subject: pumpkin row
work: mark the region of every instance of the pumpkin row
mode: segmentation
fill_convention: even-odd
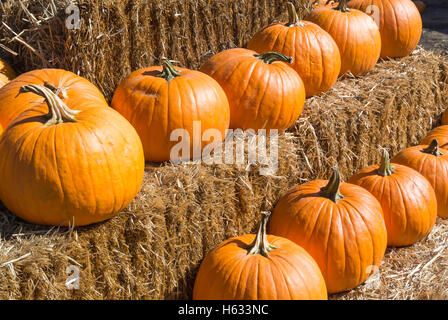
[[[390,161],[388,152],[384,150],[381,163],[363,168],[349,179],[347,183],[341,182],[338,170],[335,168],[330,180],[316,180],[291,188],[276,204],[268,227],[269,213],[264,213],[257,235],[249,234],[229,239],[207,253],[199,268],[193,291],[193,299],[242,300],[275,299],[312,299],[322,300],[327,299],[327,293],[337,293],[351,290],[364,282],[381,263],[387,246],[399,247],[411,245],[425,238],[433,228],[437,215],[448,219],[448,150],[440,149],[436,138],[428,145],[419,145],[402,150]]]

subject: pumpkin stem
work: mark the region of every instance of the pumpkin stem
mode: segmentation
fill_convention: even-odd
[[[426,149],[420,150],[424,153],[433,154],[431,155],[438,156],[443,155],[443,154],[439,149],[439,145],[437,139],[434,139]]]
[[[32,85],[26,85],[21,87],[19,91],[19,95],[21,94],[30,92],[38,95],[44,98],[49,108],[49,112],[48,116],[50,119],[44,124],[48,126],[57,124],[62,123],[66,121],[75,122],[76,120],[75,115],[81,111],[77,110],[73,110],[68,107],[59,97],[48,88],[44,86],[34,84]]]
[[[328,183],[325,187],[321,188],[321,196],[325,197],[331,200],[336,203],[336,202],[344,197],[339,191],[340,186],[341,182],[340,174],[337,166],[333,167],[333,172],[331,177]]]
[[[277,247],[268,243],[267,237],[267,233],[266,231],[267,227],[267,223],[271,213],[266,211],[262,212],[262,217],[256,237],[253,243],[249,246],[250,250],[247,255],[255,255],[260,254],[268,258],[268,253]]]
[[[287,27],[300,26],[304,26],[304,24],[298,16],[293,3],[291,2],[287,2],[288,17],[288,21],[286,25]]]
[[[349,12],[351,11],[347,8],[347,4],[348,0],[340,0],[338,5],[335,9],[340,11],[343,12]]]
[[[57,87],[46,81],[44,82],[44,86],[51,90],[58,96],[63,99],[67,99],[68,98],[66,90],[69,87]]]
[[[162,58],[163,69],[161,73],[157,75],[156,76],[156,77],[160,77],[166,79],[164,80],[169,81],[175,78],[176,77],[180,76],[180,75],[179,71],[176,70],[174,66],[170,60],[166,58]]]
[[[394,174],[394,168],[392,165],[391,167],[389,153],[384,148],[383,153],[383,155],[381,161],[380,167],[378,169],[378,174],[384,177],[385,176],[390,176],[393,172]]]
[[[254,56],[259,59],[266,63],[266,64],[270,64],[276,61],[281,61],[289,63],[292,63],[293,59],[281,53],[272,51],[271,52],[267,52],[262,54],[255,54]]]

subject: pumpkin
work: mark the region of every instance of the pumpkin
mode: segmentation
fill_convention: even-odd
[[[413,1],[418,10],[421,14],[426,10],[426,6],[425,2],[421,1]]]
[[[325,31],[317,25],[311,22],[299,19],[295,11],[293,3],[288,2],[289,21],[285,23],[280,23],[269,26],[257,32],[248,44],[249,49],[262,53],[272,51],[280,52],[287,56],[292,57],[293,61],[291,66],[300,76],[304,83],[307,97],[319,94],[328,90],[333,86],[337,79],[341,68],[341,60],[338,47],[332,37]]]
[[[206,62],[199,70],[214,78],[224,90],[228,98],[230,106],[230,128],[243,130],[252,129],[275,129],[282,131],[291,126],[297,119],[301,113],[305,102],[305,90],[303,82],[297,73],[284,62],[291,62],[291,58],[276,52],[270,52],[258,54],[254,51],[242,48],[234,48],[219,53]]]
[[[435,138],[429,145],[420,145],[411,147],[403,150],[393,157],[392,162],[400,164],[408,167],[417,171],[426,178],[434,189],[437,200],[437,215],[443,218],[448,218],[448,149],[439,149],[438,142]]]
[[[307,18],[309,20],[317,24],[331,35],[338,46],[341,57],[341,66],[340,75],[350,72],[354,75],[361,75],[372,69],[378,61],[381,50],[381,39],[378,27],[370,17],[361,11],[347,8],[347,0],[341,0],[336,8],[327,7],[317,10],[313,10]]]
[[[208,253],[201,264],[194,284],[193,295],[193,300],[327,300],[327,293],[325,283],[318,266],[311,256],[302,248],[287,239],[266,234],[266,227],[269,214],[264,214],[256,235],[250,234],[232,238],[222,243]]]
[[[12,79],[17,76],[16,75],[16,74],[12,67],[2,60],[0,58],[0,88],[2,87]]]
[[[443,125],[436,127],[430,131],[428,133],[420,142],[419,144],[422,145],[429,145],[435,139],[437,140],[440,147],[444,149],[448,149],[448,125]]]
[[[142,141],[146,160],[155,162],[188,160],[207,144],[201,141],[205,131],[212,130],[218,133],[212,142],[219,143],[225,138],[230,119],[229,104],[225,92],[215,80],[202,72],[181,68],[175,68],[168,59],[163,59],[163,67],[155,66],[138,70],[134,72],[120,83],[114,94],[111,106],[125,117],[136,129]],[[186,133],[181,142],[187,143],[190,147],[190,152],[186,151],[182,155],[176,154],[171,155],[171,151],[178,142],[172,140],[172,134],[180,130]]]
[[[81,226],[105,220],[113,216],[126,207],[139,191],[142,182],[144,170],[144,160],[143,149],[139,138],[133,127],[118,113],[110,108],[106,108],[98,98],[90,99],[89,94],[83,99],[77,96],[73,98],[69,97],[63,101],[47,87],[32,84],[23,86],[20,90],[20,96],[27,96],[28,103],[17,107],[26,110],[12,122],[2,135],[0,141],[0,199],[9,210],[25,220],[33,223],[58,226]]]
[[[376,197],[381,204],[382,209],[387,231],[388,246],[406,246],[411,245],[423,239],[431,230],[434,225],[437,214],[437,203],[436,196],[432,187],[428,181],[420,174],[415,170],[399,164],[395,160],[391,165],[387,151],[384,151],[380,165],[373,165],[362,169],[349,179],[349,182],[360,186],[364,188]]]
[[[363,188],[349,183],[341,183],[339,172],[336,167],[329,181],[323,180],[315,180],[292,188],[279,200],[273,212],[269,226],[269,230],[271,234],[287,238],[304,248],[317,262],[324,277],[329,293],[343,292],[352,289],[366,280],[370,275],[373,266],[379,266],[384,255],[387,243],[387,234],[380,204],[373,195]]]
[[[348,4],[349,8],[354,8],[370,14],[377,21],[380,30],[382,45],[381,54],[381,58],[386,58],[403,57],[409,55],[416,47],[420,39],[422,32],[422,23],[421,16],[415,4],[408,0],[351,0]]]
[[[448,125],[448,109],[446,110],[442,113],[441,124],[444,125]]]
[[[81,105],[84,100],[88,100],[97,101],[96,105],[101,106],[108,107],[107,103],[99,89],[86,79],[76,75],[71,72],[59,69],[42,69],[35,70],[22,74],[4,86],[0,91],[0,126],[3,130],[18,116],[35,101],[36,96],[32,94],[18,95],[19,91],[22,86],[34,84],[46,86],[52,90],[64,101],[68,99],[73,100],[72,108],[77,109],[78,101]]]

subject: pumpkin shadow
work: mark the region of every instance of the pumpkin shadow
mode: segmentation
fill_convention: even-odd
[[[24,220],[7,209],[5,205],[0,200],[0,239],[6,241],[16,239],[20,237],[20,239],[30,239],[37,236],[46,236],[58,234],[61,235],[66,235],[70,233],[75,229],[80,232],[96,229],[101,225],[107,222],[114,217],[95,223],[85,226],[80,226],[76,227],[70,226],[51,226],[31,223]]]
[[[0,239],[5,241],[12,240],[18,237],[23,238],[30,238],[37,235],[43,235],[54,232],[57,232],[54,227],[39,225],[29,223],[17,216],[7,209],[0,200]]]
[[[166,293],[165,299],[170,300],[188,299],[192,300],[194,284],[201,262],[202,264],[203,259],[195,264],[191,264],[183,276],[178,279],[178,285],[171,290]],[[235,244],[239,247],[245,250],[249,250],[251,246],[240,240],[235,239],[226,243],[229,244]],[[212,249],[203,251],[203,257],[205,258],[206,254]]]

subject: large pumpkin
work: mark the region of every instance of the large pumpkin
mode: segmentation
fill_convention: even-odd
[[[12,67],[7,64],[7,63],[0,59],[0,88],[2,87],[12,79],[16,76],[16,74]]]
[[[202,72],[181,68],[175,68],[168,59],[163,59],[163,67],[157,66],[137,70],[121,82],[114,94],[111,106],[119,112],[135,127],[142,141],[146,160],[154,162],[188,160],[201,151],[206,144],[201,142],[205,131],[212,130],[216,133],[212,142],[220,142],[225,138],[230,118],[229,104],[225,92],[215,80]],[[191,148],[182,154],[176,153],[171,154],[174,146],[179,143],[185,143]],[[186,134],[178,137],[176,133],[181,131]],[[183,140],[178,143],[177,138]]]
[[[351,0],[348,4],[349,8],[354,8],[370,14],[378,24],[380,31],[382,44],[381,55],[382,58],[391,57],[389,58],[407,56],[415,49],[420,39],[422,32],[422,22],[420,13],[414,3],[410,0]]]
[[[46,86],[51,89],[64,101],[68,99],[73,102],[72,108],[77,109],[77,102],[81,103],[86,100],[95,101],[97,106],[101,106],[108,107],[107,103],[99,89],[87,80],[71,72],[59,69],[42,69],[35,70],[22,74],[4,86],[0,91],[0,127],[4,129],[18,116],[29,107],[36,98],[33,94],[18,95],[19,91],[22,86],[34,84],[39,85]]]
[[[62,100],[49,89],[38,85],[25,85],[20,90],[20,96],[27,96],[28,104],[16,106],[25,110],[4,132],[0,139],[0,199],[8,209],[27,221],[39,224],[62,226],[74,225],[79,226],[102,221],[111,217],[127,206],[140,189],[144,171],[144,157],[141,142],[133,127],[117,112],[95,99],[75,97]]]
[[[394,163],[391,165],[387,151],[384,151],[381,164],[369,166],[362,169],[350,178],[349,182],[363,187],[375,196],[381,204],[387,231],[388,246],[406,246],[414,244],[424,238],[431,230],[435,222],[437,215],[437,202],[435,193],[429,182],[420,174],[416,171],[412,169],[402,165]]]
[[[222,243],[208,253],[200,266],[194,286],[193,299],[198,300],[327,300],[327,294],[325,282],[317,264],[313,259],[304,249],[287,239],[266,234],[267,214],[265,214],[260,225],[257,235],[248,234],[230,239]]]
[[[381,50],[381,39],[378,27],[368,15],[358,10],[347,8],[347,0],[341,0],[336,8],[324,7],[318,10],[314,10],[308,15],[307,19],[317,24],[331,35],[338,46],[341,57],[341,67],[340,74],[344,74],[350,72],[354,75],[361,75],[372,69],[378,61]]]
[[[330,89],[337,80],[341,66],[341,60],[338,46],[330,35],[317,25],[311,22],[303,20],[299,20],[292,3],[288,3],[289,21],[285,23],[280,23],[269,26],[257,32],[248,44],[249,49],[262,53],[273,51],[280,52],[293,58],[291,66],[300,76],[304,83],[307,97],[319,94]]]
[[[440,148],[448,149],[448,125],[443,125],[436,127],[428,132],[428,134],[420,141],[420,145],[429,145],[435,138],[438,142],[438,146],[439,144]]]
[[[227,95],[230,106],[230,128],[237,129],[268,129],[276,129],[283,131],[292,125],[297,119],[301,113],[305,102],[305,89],[302,81],[298,74],[284,62],[291,62],[291,58],[276,52],[270,52],[259,54],[251,50],[240,48],[235,48],[221,52],[214,56],[203,65],[200,70],[214,78],[222,87]]]
[[[380,204],[366,189],[347,183],[341,183],[338,170],[335,169],[330,181],[322,180],[316,180],[292,188],[280,199],[274,210],[269,227],[270,234],[288,238],[304,248],[317,262],[325,279],[329,294],[350,290],[365,281],[373,270],[372,266],[379,266],[384,255],[387,243],[387,235]]]
[[[440,149],[438,146],[438,142],[435,138],[430,145],[420,145],[411,147],[403,150],[393,157],[392,161],[399,164],[409,167],[417,171],[426,178],[434,189],[437,200],[437,214],[443,218],[448,218],[448,149]]]

